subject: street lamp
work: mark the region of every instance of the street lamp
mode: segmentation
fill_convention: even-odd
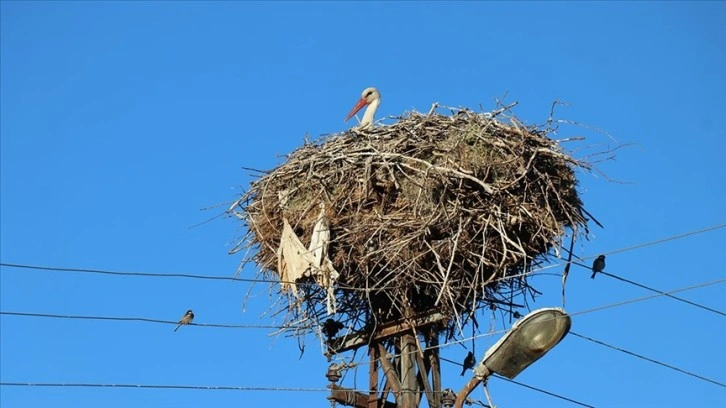
[[[486,380],[494,372],[510,379],[514,378],[525,369],[540,358],[561,341],[568,332],[571,326],[571,319],[562,308],[544,308],[533,311],[516,322],[508,332],[487,351],[484,358],[473,370],[474,376],[457,395],[454,407],[461,408],[466,398],[476,386]]]
[[[507,333],[487,351],[483,360],[474,370],[474,376],[481,380],[485,379],[494,372],[510,379],[514,378],[525,369],[540,358],[561,341],[568,332],[571,326],[571,318],[562,308],[544,308],[533,311],[517,321]]]

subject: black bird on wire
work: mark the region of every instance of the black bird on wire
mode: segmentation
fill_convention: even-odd
[[[464,376],[466,370],[470,369],[474,367],[476,362],[473,352],[469,351],[463,363],[463,367],[462,371],[461,376]]]
[[[592,266],[592,270],[593,272],[590,279],[594,279],[597,273],[603,271],[605,267],[605,256],[603,255],[599,255],[594,261]]]
[[[329,339],[334,337],[344,326],[342,323],[329,318],[324,322],[322,330],[323,334]]]
[[[182,325],[190,325],[194,318],[194,314],[192,310],[190,309],[191,310],[187,310],[187,311],[183,317],[179,320],[178,325],[174,330],[175,333]]]

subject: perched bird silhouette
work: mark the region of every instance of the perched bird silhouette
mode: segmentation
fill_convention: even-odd
[[[179,320],[178,325],[174,330],[175,332],[183,325],[190,325],[194,318],[194,314],[192,310],[190,309],[191,310],[187,310],[187,311],[183,317]]]
[[[469,351],[463,363],[463,367],[462,371],[461,376],[464,376],[466,370],[473,368],[476,362],[473,352]]]
[[[605,267],[605,256],[603,255],[599,255],[594,261],[592,266],[592,270],[593,272],[591,276],[592,280],[593,278],[594,280],[596,273],[603,271]]]
[[[330,318],[324,322],[323,326],[322,331],[329,339],[335,336],[337,332],[345,326],[341,323]]]

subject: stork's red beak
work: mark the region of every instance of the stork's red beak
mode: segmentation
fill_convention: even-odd
[[[344,121],[347,121],[352,117],[361,109],[369,103],[363,98],[361,98],[353,108],[347,116]]]

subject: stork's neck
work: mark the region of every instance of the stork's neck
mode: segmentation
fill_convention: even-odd
[[[373,122],[374,116],[380,104],[380,99],[375,99],[367,106],[360,124],[360,126],[372,126]]]

